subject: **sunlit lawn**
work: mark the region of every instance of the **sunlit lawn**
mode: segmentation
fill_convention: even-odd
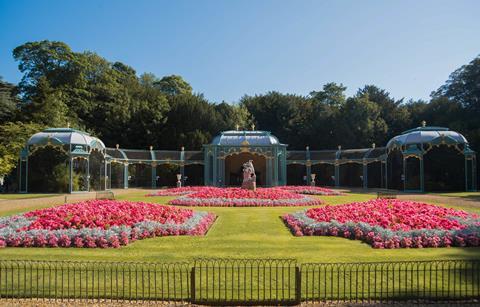
[[[197,257],[205,257],[294,258],[301,262],[352,262],[443,259],[480,259],[480,248],[443,248],[378,250],[358,241],[332,237],[294,237],[284,225],[280,218],[283,214],[305,209],[301,207],[259,208],[214,208],[205,207],[194,209],[214,212],[219,217],[206,236],[200,237],[183,236],[179,237],[164,237],[142,240],[118,249],[36,248],[6,248],[0,250],[0,259],[39,259],[74,260],[147,261],[170,261],[191,260]],[[339,204],[370,199],[376,196],[371,194],[349,194],[342,196],[326,196],[321,198],[330,204]],[[119,199],[165,203],[173,197],[144,197],[145,191],[120,195]],[[480,212],[479,208],[475,209],[455,206],[473,212]]]
[[[59,194],[18,194],[20,193],[12,194],[6,194],[0,193],[0,200],[18,199],[22,199],[39,198],[50,197],[58,195]]]

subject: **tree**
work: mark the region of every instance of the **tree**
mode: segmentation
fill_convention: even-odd
[[[0,122],[6,122],[12,120],[15,114],[16,110],[16,106],[17,102],[14,93],[15,86],[2,80],[0,75]]]
[[[370,147],[371,144],[377,141],[379,135],[386,133],[387,129],[387,125],[381,116],[380,107],[369,99],[369,95],[364,95],[362,96],[352,97],[347,100],[340,113],[337,119],[338,123],[338,128],[335,130],[336,134],[336,138],[344,148],[359,148]]]
[[[43,126],[52,127],[65,127],[69,121],[67,117],[68,109],[64,101],[64,96],[61,91],[57,91],[51,88],[45,77],[41,77],[37,85],[37,89],[35,95],[31,97],[32,101],[27,107],[26,110],[29,114],[29,119],[33,122]]]
[[[444,85],[432,93],[432,98],[446,97],[461,104],[465,108],[478,114],[480,113],[480,56],[475,57],[469,64],[465,65],[454,71]]]
[[[7,175],[16,167],[19,158],[20,152],[25,145],[30,136],[37,132],[42,130],[43,126],[38,124],[32,123],[13,122],[9,122],[4,124],[0,125],[0,177]]]
[[[43,77],[47,79],[54,88],[69,80],[65,74],[73,60],[74,54],[68,45],[62,42],[44,40],[37,42],[29,42],[18,47],[13,50],[13,56],[15,60],[19,62],[19,70],[24,74],[18,86],[22,94],[27,100],[35,94],[39,80]]]
[[[284,142],[290,145],[290,148],[304,148],[306,142],[303,139],[304,134],[307,130],[307,117],[311,104],[310,99],[302,96],[288,94],[284,94],[277,92],[269,92],[263,95],[247,96],[241,98],[240,105],[246,108],[253,118],[257,128],[264,130],[270,131]]]
[[[323,90],[319,91],[313,91],[309,94],[315,101],[331,106],[335,107],[339,107],[343,105],[347,99],[345,94],[346,88],[343,84],[339,84],[332,82],[324,85]]]
[[[358,90],[356,96],[360,97],[368,95],[368,100],[374,103],[379,107],[380,113],[380,117],[384,120],[388,127],[386,133],[377,135],[376,143],[381,144],[385,144],[388,140],[397,135],[410,128],[410,115],[407,108],[402,104],[404,99],[394,100],[387,91],[374,85],[365,85],[364,87]]]
[[[167,95],[171,95],[190,94],[192,93],[192,88],[181,76],[177,75],[164,76],[161,80],[154,83],[155,87],[157,88],[162,92]]]

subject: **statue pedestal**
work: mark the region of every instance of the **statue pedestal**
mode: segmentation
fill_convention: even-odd
[[[251,191],[256,191],[256,182],[254,181],[246,181],[245,183],[245,180],[242,184],[242,189],[253,190]]]

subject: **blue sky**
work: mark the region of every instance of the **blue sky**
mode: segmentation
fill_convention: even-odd
[[[195,89],[213,101],[237,102],[245,93],[251,95],[273,90],[304,95],[328,82],[342,83],[348,87],[348,94],[352,94],[365,84],[374,84],[387,90],[396,98],[427,99],[431,91],[442,85],[452,71],[480,54],[480,1],[282,1],[245,0],[241,1],[203,1],[197,0],[145,1],[85,1],[20,1],[0,0],[0,74],[7,81],[15,83],[22,77],[11,55],[13,48],[26,42],[45,39],[64,41],[76,51],[91,50],[112,61],[121,61],[135,68],[138,73],[151,72],[158,76],[181,74]]]

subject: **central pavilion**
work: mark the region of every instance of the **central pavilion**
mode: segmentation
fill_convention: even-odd
[[[286,184],[286,149],[287,145],[280,143],[278,139],[269,132],[265,131],[236,131],[232,130],[223,132],[214,138],[210,144],[204,146],[204,175],[206,185],[221,186],[233,186],[240,185],[242,180],[242,164],[252,159],[257,177],[257,185],[262,186],[274,186]]]

